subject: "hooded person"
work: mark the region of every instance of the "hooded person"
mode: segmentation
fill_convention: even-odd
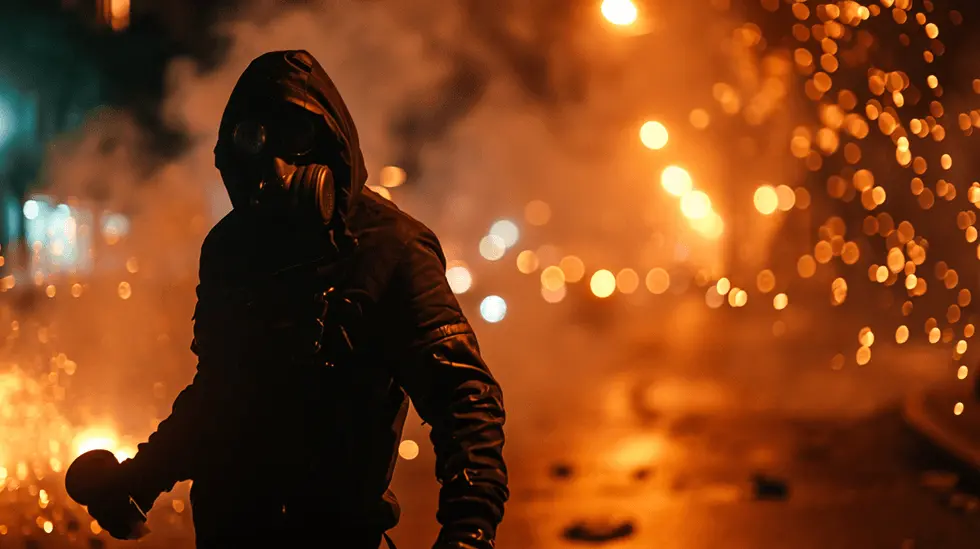
[[[191,503],[198,548],[307,545],[313,538],[349,549],[376,549],[399,520],[400,506],[389,488],[410,397],[422,419],[430,426],[440,490],[437,518],[442,526],[436,548],[491,548],[508,497],[507,472],[502,455],[504,415],[501,389],[481,357],[476,337],[445,278],[446,261],[437,238],[429,229],[366,187],[367,174],[354,123],[334,84],[311,54],[302,50],[262,54],[249,65],[235,86],[221,120],[214,158],[234,207],[208,234],[202,246],[192,349],[198,357],[197,375],[176,399],[170,415],[121,467],[110,493],[128,494],[144,512],[178,481],[192,480]],[[128,537],[126,498],[88,510],[114,537]]]

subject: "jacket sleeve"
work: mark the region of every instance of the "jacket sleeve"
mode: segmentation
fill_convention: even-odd
[[[403,347],[398,345],[397,376],[413,402],[422,419],[432,427],[430,436],[436,452],[436,475],[441,484],[437,520],[446,528],[465,526],[479,527],[492,536],[503,516],[504,505],[509,496],[507,471],[502,454],[505,416],[501,389],[482,358],[474,332],[462,312],[445,276],[446,264],[442,250],[434,234],[426,230],[413,242],[409,243],[394,273],[393,283],[399,305],[395,318],[404,323],[394,331],[405,334]]]
[[[196,451],[205,448],[209,435],[214,429],[217,415],[213,409],[227,399],[218,394],[226,384],[222,379],[216,361],[200,351],[199,334],[208,329],[207,320],[202,321],[202,309],[208,305],[202,297],[208,293],[203,289],[211,282],[207,266],[212,260],[202,250],[201,267],[201,283],[197,288],[198,299],[194,315],[194,339],[190,347],[198,358],[197,371],[191,383],[181,391],[174,401],[170,415],[159,424],[155,432],[151,434],[146,442],[139,444],[137,454],[127,464],[134,499],[146,510],[161,493],[171,490],[176,483],[190,478],[193,465],[197,460]]]

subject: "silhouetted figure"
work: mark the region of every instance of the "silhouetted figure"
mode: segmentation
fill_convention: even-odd
[[[367,175],[353,121],[338,91],[317,61],[306,51],[265,53],[251,63],[235,86],[221,122],[215,158],[234,207],[209,233],[202,247],[192,349],[199,358],[197,375],[176,399],[171,414],[131,459],[122,463],[119,483],[143,510],[178,481],[192,479],[191,499],[198,547],[336,547],[344,549],[375,549],[399,519],[399,505],[389,488],[410,396],[423,420],[430,425],[441,486],[437,519],[443,525],[436,548],[491,548],[508,494],[506,468],[502,457],[504,414],[501,389],[482,360],[475,335],[445,279],[445,259],[436,236],[424,225],[365,187]],[[88,509],[101,525],[116,537],[126,537],[128,501]]]

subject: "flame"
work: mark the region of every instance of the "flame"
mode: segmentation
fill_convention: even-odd
[[[125,459],[132,458],[136,453],[135,448],[128,444],[124,444],[115,430],[109,427],[103,426],[99,426],[86,429],[79,433],[75,438],[73,442],[73,459],[86,452],[97,449],[104,449],[113,453],[120,462]]]

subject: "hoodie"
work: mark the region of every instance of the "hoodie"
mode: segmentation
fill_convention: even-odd
[[[257,227],[235,209],[211,229],[202,246],[192,349],[199,358],[195,379],[175,400],[172,411],[126,465],[132,494],[144,509],[178,481],[193,479],[192,502],[198,540],[232,540],[241,535],[242,520],[261,507],[298,519],[287,524],[335,524],[384,531],[396,525],[401,510],[390,488],[409,399],[430,428],[440,488],[438,518],[445,532],[479,529],[493,538],[509,494],[503,453],[505,416],[501,389],[482,357],[476,337],[445,278],[446,259],[433,231],[365,187],[367,174],[354,123],[338,91],[321,66],[305,50],[263,54],[249,65],[234,88],[222,119],[215,153],[218,169],[231,160],[226,149],[234,121],[262,101],[286,101],[323,117],[340,147],[333,165],[342,229],[357,245],[347,251],[328,242],[311,241]],[[314,360],[297,351],[310,345],[311,305],[328,288],[335,288],[341,307],[324,317]],[[283,276],[283,265],[313,265]],[[256,517],[255,523],[279,524]]]

